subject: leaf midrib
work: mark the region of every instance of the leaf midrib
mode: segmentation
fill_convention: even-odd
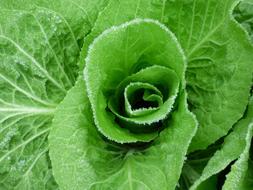
[[[52,114],[55,110],[55,108],[38,107],[29,107],[23,106],[20,106],[16,107],[0,107],[0,112],[7,112],[26,113],[43,114]]]

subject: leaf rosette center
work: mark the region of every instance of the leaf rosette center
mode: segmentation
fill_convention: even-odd
[[[136,19],[119,26],[111,28],[105,31],[91,44],[86,61],[86,66],[84,72],[88,95],[91,105],[96,126],[101,133],[109,139],[121,143],[146,142],[150,141],[157,137],[160,130],[164,127],[163,124],[167,119],[176,104],[177,97],[183,92],[184,88],[185,58],[181,48],[174,34],[168,30],[165,26],[156,21],[148,19]]]

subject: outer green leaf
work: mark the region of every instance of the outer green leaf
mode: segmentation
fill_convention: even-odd
[[[174,189],[177,183],[185,157],[189,143],[196,130],[196,122],[192,114],[186,109],[186,98],[184,93],[180,97],[180,105],[172,116],[168,127],[161,132],[159,138],[149,145],[137,146],[121,145],[105,140],[98,132],[93,122],[92,114],[85,88],[85,83],[79,79],[74,88],[70,90],[63,102],[58,106],[53,123],[53,129],[50,134],[49,138],[50,146],[50,155],[53,166],[54,175],[61,189],[65,190],[74,189],[72,190],[99,189],[122,189],[120,190],[138,189],[167,190]]]
[[[166,24],[176,35],[183,47],[188,61],[187,78],[187,88],[189,92],[189,102],[191,105],[191,109],[196,115],[200,123],[200,126],[191,146],[190,151],[198,149],[203,149],[214,142],[221,137],[227,134],[232,125],[238,121],[242,116],[247,104],[251,82],[253,66],[251,59],[253,51],[246,34],[241,28],[233,19],[231,13],[238,0],[226,0],[222,1],[212,0],[181,0],[171,1],[135,0],[124,1],[124,0],[117,1],[111,1],[107,7],[101,12],[91,34],[85,40],[82,52],[82,65],[84,65],[84,59],[87,54],[87,50],[90,43],[101,33],[106,29],[114,25],[118,25],[134,18],[150,18],[157,19]]]
[[[250,131],[247,135],[245,139],[246,141],[246,145],[242,153],[239,158],[232,167],[231,170],[231,172],[225,177],[227,178],[224,185],[222,189],[225,190],[235,189],[240,190],[246,190],[246,188],[249,189],[249,187],[246,187],[244,186],[244,182],[248,168],[249,152],[251,143],[252,135],[253,123],[251,123],[248,127]],[[252,186],[250,187],[251,189],[252,187]]]
[[[248,169],[246,173],[246,174],[241,175],[245,178],[242,178],[239,180],[241,184],[242,179],[243,181],[241,187],[242,190],[251,190],[253,186],[253,165],[252,154],[253,156],[252,149],[252,145],[251,148],[250,155],[251,157],[248,162]]]
[[[51,166],[49,161],[47,136],[49,132],[52,118],[56,105],[62,100],[65,95],[67,90],[72,87],[75,81],[78,69],[76,64],[78,59],[80,49],[77,40],[83,37],[89,31],[91,26],[83,25],[88,21],[86,16],[82,16],[85,9],[84,4],[77,4],[80,2],[74,1],[71,5],[69,0],[59,1],[22,1],[2,0],[0,4],[0,111],[0,190],[7,190],[11,189],[22,190],[29,190],[31,189],[42,190],[58,189],[51,173]],[[95,16],[98,12],[93,10],[92,5],[86,10],[93,11]],[[74,18],[78,15],[79,18]]]
[[[200,125],[199,129],[191,144],[190,151],[206,147],[221,137],[225,135],[237,120],[241,118],[247,105],[252,76],[253,66],[251,59],[253,53],[253,49],[246,34],[237,23],[232,20],[232,9],[237,1],[226,0],[222,1],[210,0],[208,1],[194,1],[182,3],[171,3],[175,5],[168,6],[168,10],[169,18],[173,19],[174,10],[180,10],[176,17],[175,21],[180,21],[171,27],[179,39],[186,53],[188,61],[188,66],[186,75],[187,87],[189,94],[189,102],[191,105],[191,110],[195,113]],[[168,24],[170,27],[170,19],[168,19]]]
[[[19,0],[18,2],[15,0],[2,0],[0,7],[1,8],[20,11],[23,10],[30,10],[35,8],[35,7],[45,11],[61,18],[63,22],[67,25],[70,31],[70,35],[73,35],[76,40],[79,46],[82,46],[83,39],[92,29],[97,18],[98,13],[106,6],[109,0],[52,0],[54,1],[48,0]],[[51,22],[50,18],[47,22]]]
[[[252,189],[253,185],[252,180],[252,161],[250,157],[250,150],[252,143],[251,144],[252,139],[253,129],[253,99],[252,97],[248,109],[249,114],[248,112],[247,118],[251,118],[251,122],[248,126],[248,131],[249,131],[246,137],[245,138],[246,143],[242,153],[241,154],[237,161],[233,164],[231,168],[231,172],[226,176],[226,180],[224,185],[222,189],[225,190],[235,189],[242,190],[248,190]]]
[[[242,163],[241,159],[246,159],[247,163],[249,149],[252,136],[252,131],[253,109],[253,103],[252,99],[248,107],[248,111],[245,118],[239,121],[236,125],[233,131],[225,138],[224,143],[221,149],[216,152],[208,162],[203,171],[199,179],[194,182],[193,186],[189,190],[200,189],[202,184],[202,183],[216,174],[217,174],[226,168],[230,163],[238,158],[238,162]],[[230,183],[234,183],[235,185],[240,185],[236,179],[230,179]],[[239,190],[239,186],[238,187],[234,186],[234,188],[231,186],[225,188],[232,189],[237,189]],[[245,173],[243,166],[239,172]],[[240,181],[240,175],[238,173],[238,178]]]

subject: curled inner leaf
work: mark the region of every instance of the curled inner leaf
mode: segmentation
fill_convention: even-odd
[[[124,109],[125,109],[127,115],[130,117],[138,116],[153,112],[153,111],[158,109],[163,103],[163,96],[160,90],[154,86],[148,83],[136,82],[135,83],[131,83],[125,88],[124,93],[124,99],[125,105]]]
[[[163,120],[170,112],[173,106],[176,97],[178,92],[179,84],[179,79],[174,71],[163,66],[153,65],[155,66],[148,67],[124,79],[119,85],[116,91],[116,95],[109,99],[109,108],[119,120],[122,127],[127,128],[134,132],[143,132],[147,131],[150,132],[150,128],[154,128],[158,129],[159,125],[158,122]],[[137,88],[137,83],[139,88],[135,95],[131,97],[131,102],[133,102],[137,108],[133,114],[126,114],[132,110],[127,107],[122,106],[122,102],[129,104],[124,95],[129,89]],[[156,99],[156,101],[153,101],[153,106],[149,103],[148,103],[147,99]],[[149,95],[151,87],[155,93]],[[149,91],[147,91],[147,87],[149,87]],[[155,102],[157,104],[155,107]],[[147,108],[144,106],[148,106]]]

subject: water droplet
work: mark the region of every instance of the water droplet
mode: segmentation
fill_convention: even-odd
[[[15,128],[14,128],[13,129],[7,132],[7,133],[0,143],[0,149],[6,148],[9,144],[11,140],[17,133],[17,129]]]
[[[59,16],[55,16],[55,21],[58,25],[59,24],[63,21],[62,20]]]

